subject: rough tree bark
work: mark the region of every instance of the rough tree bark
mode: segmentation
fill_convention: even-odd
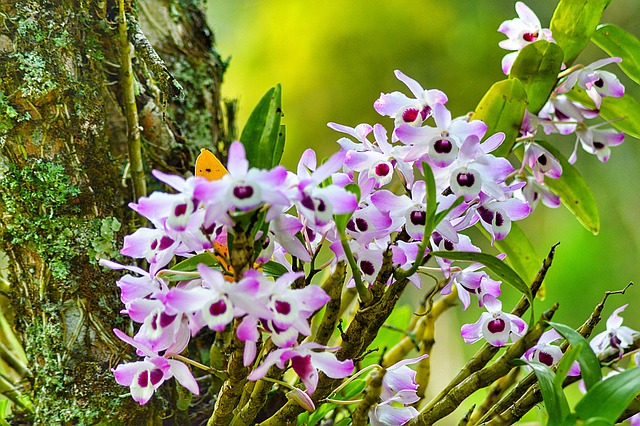
[[[134,198],[129,176],[136,171],[128,166],[127,141],[138,129],[127,125],[126,78],[121,69],[129,60],[133,65],[133,87],[141,137],[145,175],[152,169],[181,173],[187,171],[200,147],[224,149],[231,135],[223,117],[232,117],[231,111],[223,115],[219,88],[226,65],[215,51],[213,34],[207,26],[200,0],[124,0],[131,54],[122,61],[123,44],[119,39],[119,0],[0,0],[0,249],[5,253],[0,298],[1,320],[9,319],[25,350],[27,371],[10,363],[12,354],[19,361],[21,356],[6,328],[0,330],[0,342],[9,347],[0,363],[0,392],[17,400],[19,393],[29,398],[32,413],[13,403],[13,424],[188,424],[186,408],[175,404],[177,389],[169,390],[142,408],[123,395],[129,390],[116,384],[110,369],[121,359],[134,355],[111,333],[114,326],[126,330],[130,327],[119,313],[121,306],[115,275],[97,264],[98,259],[116,257],[124,234],[131,232],[136,220],[126,206]],[[157,183],[147,179],[150,193]]]

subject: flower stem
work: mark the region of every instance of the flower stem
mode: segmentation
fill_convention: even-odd
[[[372,295],[368,289],[363,283],[359,268],[352,253],[351,249],[348,244],[346,233],[344,230],[340,230],[341,243],[349,264],[351,268],[353,277],[355,282],[356,288],[360,297],[361,301],[365,304],[369,303],[372,299]]]

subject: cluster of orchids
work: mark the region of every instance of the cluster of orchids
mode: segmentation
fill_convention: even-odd
[[[206,328],[241,348],[247,381],[275,380],[273,372],[291,367],[300,380],[295,397],[312,410],[320,373],[337,380],[353,375],[358,360],[339,357],[340,335],[336,332],[331,339],[317,339],[314,318],[332,298],[312,278],[331,273],[341,263],[352,267],[343,292],[355,287],[361,304],[371,299],[374,287],[389,288],[406,279],[420,290],[425,275],[437,270],[443,278],[437,290],[443,295],[457,294],[464,310],[473,304],[484,310],[476,323],[463,325],[460,336],[469,344],[483,339],[497,348],[519,340],[528,330],[526,321],[501,309],[501,281],[492,278],[480,262],[463,269],[438,252],[481,252],[464,230],[478,225],[485,229],[492,244],[507,237],[514,222],[526,218],[541,200],[548,207],[558,207],[561,198],[545,185],[545,181],[562,177],[561,161],[534,139],[537,132],[577,135],[570,164],[576,161],[578,145],[605,163],[613,147],[623,142],[623,133],[586,122],[596,117],[603,97],[623,97],[624,89],[615,75],[600,68],[621,59],[613,58],[563,70],[547,103],[537,114],[526,112],[515,149],[521,149],[521,163],[514,166],[509,158],[493,155],[505,140],[505,133],[487,134],[488,125],[470,115],[453,118],[444,92],[427,88],[398,70],[394,73],[410,92],[382,93],[372,106],[381,116],[390,118],[393,125],[391,132],[381,124],[348,126],[329,122],[329,127],[340,133],[339,151],[320,165],[313,150],[305,150],[294,173],[279,165],[267,170],[250,167],[242,142],[230,144],[225,172],[213,178],[201,173],[185,178],[153,170],[154,177],[174,190],[170,193],[157,191],[129,206],[152,224],[126,236],[121,254],[144,262],[146,269],[103,260],[103,266],[129,272],[118,280],[125,315],[140,326],[133,337],[115,329],[118,338],[136,348],[140,360],[119,365],[113,370],[118,383],[129,387],[132,398],[145,405],[161,385],[172,377],[195,395],[200,387],[191,370],[193,366],[212,371],[183,355],[190,341]],[[367,411],[371,424],[403,424],[418,415],[415,372],[407,366],[423,359],[426,355],[396,362],[385,369],[379,400]],[[515,5],[519,18],[504,22],[498,29],[509,38],[499,44],[511,52],[502,60],[503,71],[508,74],[520,50],[539,39],[554,42],[553,35],[527,6],[520,2]],[[609,319],[606,331],[591,343],[596,352],[632,345],[632,330],[622,326],[619,311]],[[525,353],[525,358],[554,366],[562,356],[557,332],[549,331]],[[572,101],[565,95],[576,86],[585,90],[596,108]],[[434,267],[425,266],[429,259],[436,259]],[[180,267],[195,258],[191,268]],[[580,374],[576,363],[570,374]]]

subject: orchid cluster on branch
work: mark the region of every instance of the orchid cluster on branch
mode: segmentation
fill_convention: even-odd
[[[490,386],[486,400],[462,419],[461,424],[512,424],[543,399],[550,424],[574,424],[597,417],[604,425],[635,414],[631,402],[640,388],[640,368],[623,369],[614,362],[637,348],[638,334],[622,324],[622,306],[607,320],[607,330],[587,342],[605,301],[579,329],[551,322],[558,305],[535,317],[532,305],[555,253],[540,262],[516,222],[530,215],[539,202],[557,208],[562,201],[587,229],[597,233],[600,224],[591,192],[574,167],[579,146],[605,163],[627,133],[638,138],[638,103],[627,96],[616,75],[601,68],[615,62],[636,82],[640,76],[633,64],[640,59],[640,47],[608,37],[611,31],[631,37],[618,28],[597,25],[607,0],[561,0],[548,30],[524,3],[516,3],[518,18],[502,23],[499,30],[509,38],[499,44],[509,51],[501,65],[508,78],[493,85],[471,114],[453,118],[444,92],[427,88],[398,70],[394,74],[409,90],[382,93],[373,106],[391,124],[328,125],[339,133],[338,152],[322,163],[311,149],[304,152],[294,173],[278,165],[284,144],[279,85],[269,91],[253,112],[239,140],[230,146],[226,168],[211,152],[203,151],[196,164],[195,176],[184,178],[155,170],[152,175],[173,190],[144,196],[129,206],[154,226],[140,228],[125,238],[122,254],[139,261],[145,268],[102,260],[104,266],[129,272],[118,281],[125,313],[137,326],[133,338],[120,330],[113,330],[122,341],[134,347],[140,359],[116,366],[114,376],[143,405],[171,378],[196,396],[191,405],[208,400],[213,406],[207,424],[330,424],[429,425],[450,414],[469,396]],[[460,334],[466,343],[485,342],[454,379],[431,401],[425,399],[436,320],[456,305],[478,310],[478,321],[461,327]],[[425,295],[400,337],[376,348],[372,345],[409,284]],[[586,65],[572,63],[590,39],[615,56]],[[553,133],[575,136],[575,147],[568,159],[544,137]],[[569,407],[562,388],[581,377],[587,395],[574,407]],[[519,303],[508,312],[500,300],[505,283],[523,295]],[[483,252],[467,230],[481,228],[498,254]],[[602,377],[604,363],[617,375]],[[604,406],[605,397],[619,402]]]

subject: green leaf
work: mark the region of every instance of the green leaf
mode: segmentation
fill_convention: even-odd
[[[551,153],[560,163],[562,167],[562,176],[558,179],[545,178],[545,184],[554,192],[558,195],[565,206],[578,220],[584,227],[595,235],[599,233],[600,223],[598,209],[595,199],[589,187],[580,174],[554,146],[545,141],[536,140],[537,143]]]
[[[560,425],[561,426],[575,426],[578,424],[577,421],[577,417],[574,413],[570,413],[567,417],[565,417]]]
[[[620,57],[623,61],[617,64],[623,71],[628,76],[638,84],[640,84],[640,41],[636,37],[617,26],[613,24],[603,24],[598,27],[592,38],[593,42],[612,57]]]
[[[607,0],[561,0],[555,10],[550,25],[553,37],[564,53],[564,61],[567,66],[570,66],[581,51],[585,48],[595,31],[604,10],[607,5]]]
[[[610,121],[611,125],[621,131],[640,140],[640,103],[629,94],[625,94],[622,98],[603,97],[599,115],[604,119]],[[578,102],[595,109],[593,102],[582,89],[575,87],[566,95],[572,100]]]
[[[434,223],[433,225],[435,230],[435,228],[453,209],[454,209],[460,205],[464,202],[464,197],[460,196],[446,209],[435,214]]]
[[[487,135],[491,135],[498,132],[503,132],[505,135],[505,141],[492,154],[496,156],[507,156],[510,152],[519,134],[524,115],[524,112],[527,106],[527,94],[523,85],[517,78],[512,78],[495,83],[484,96],[477,106],[471,120],[481,120],[488,126]]]
[[[307,425],[309,426],[313,426],[317,424],[328,414],[338,406],[331,403],[321,404],[313,413],[310,413]]]
[[[570,414],[569,406],[561,386],[558,386],[555,380],[556,375],[548,366],[539,362],[529,361],[515,360],[515,364],[526,364],[532,368],[537,377],[543,399],[549,418],[548,425],[560,425],[565,418]]]
[[[0,426],[9,426],[9,424],[6,420],[7,413],[6,412],[8,401],[7,399],[2,399],[4,400],[0,400]]]
[[[533,300],[530,288],[517,273],[504,262],[497,258],[489,254],[477,252],[451,251],[435,251],[430,253],[435,256],[447,259],[478,262],[484,265],[488,268],[502,280],[515,288],[526,296],[533,307]]]
[[[549,322],[549,325],[552,327],[568,340],[571,346],[575,348],[582,345],[583,349],[577,358],[581,368],[581,375],[588,390],[594,385],[602,380],[602,376],[600,364],[597,357],[584,337],[570,327],[559,323]]]
[[[557,44],[549,42],[545,40],[539,40],[524,47],[519,53],[511,69],[509,78],[518,78],[522,83],[526,92],[528,104],[528,109],[532,114],[537,114],[547,101],[553,90],[556,84],[563,60],[563,51]]]
[[[240,139],[245,147],[247,159],[251,167],[262,169],[269,169],[275,166],[279,161],[282,154],[284,139],[281,135],[281,127],[280,123],[282,115],[281,102],[281,86],[278,84],[267,92],[259,102],[252,112],[241,134]]]
[[[337,393],[333,399],[347,401],[353,399],[353,397],[359,394],[364,390],[367,385],[367,381],[364,379],[356,379],[351,382],[347,385],[338,393]]]
[[[614,426],[614,423],[607,421],[607,420],[600,417],[593,417],[584,422],[584,426]]]
[[[280,162],[284,151],[286,136],[286,126],[283,124],[280,125],[280,130],[278,134],[278,138],[276,144],[274,148],[274,153],[272,161],[272,168],[281,163]]]
[[[347,224],[353,213],[346,213],[348,214],[334,215],[334,219],[338,230],[341,234],[345,232]],[[344,189],[349,192],[355,194],[358,202],[360,201],[361,193],[359,186],[355,184],[347,184]]]
[[[426,214],[425,233],[424,237],[429,238],[436,225],[435,220],[436,219],[437,201],[436,185],[433,171],[428,163],[423,162],[422,167],[424,174],[424,180],[426,188]]]
[[[270,261],[263,265],[262,266],[262,270],[267,276],[271,276],[277,278],[289,271],[282,265],[274,261]]]
[[[532,283],[542,263],[542,259],[538,257],[531,242],[519,226],[514,222],[512,222],[510,231],[506,238],[494,242],[495,247],[501,252],[506,254],[506,262],[523,278],[526,283]],[[481,226],[477,226],[490,241],[492,236]]]
[[[197,266],[200,264],[204,264],[215,269],[219,269],[219,263],[212,252],[207,251],[186,259],[173,266],[169,271],[163,273],[161,274],[171,281],[175,281],[190,280],[194,278],[193,276],[185,274],[181,274],[178,272],[193,272],[197,271]]]
[[[610,377],[603,381],[599,382],[593,386],[576,406],[575,411],[580,419],[587,420],[596,417],[613,424],[623,412],[640,390],[640,368],[636,367]]]
[[[561,388],[564,381],[572,365],[576,360],[579,356],[585,346],[584,344],[579,344],[566,351],[559,362],[556,370],[555,385]]]

